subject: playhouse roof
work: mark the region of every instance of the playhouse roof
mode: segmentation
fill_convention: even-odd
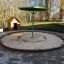
[[[7,21],[7,22],[11,22],[14,18],[15,19],[20,23],[20,20],[19,19],[14,17],[10,17]]]

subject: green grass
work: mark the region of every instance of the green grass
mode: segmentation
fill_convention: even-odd
[[[45,29],[46,30],[50,30],[59,32],[63,32],[64,34],[64,26],[60,26],[57,24],[41,24],[37,25],[34,25],[33,28],[36,30],[41,30]],[[32,29],[32,26],[22,26],[23,31],[24,29],[31,30]]]
[[[46,28],[55,29],[62,28],[56,24],[41,24],[39,25],[34,25],[34,27],[39,27]]]
[[[40,24],[38,25],[34,25],[34,28],[39,29],[47,29],[56,31],[63,32],[64,32],[64,26],[60,26],[57,24]]]

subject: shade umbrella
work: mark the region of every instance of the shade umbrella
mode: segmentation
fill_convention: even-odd
[[[45,11],[49,9],[47,7],[43,7],[35,6],[33,7],[19,7],[20,10],[23,10],[28,11],[32,13],[32,39],[33,37],[33,30],[34,20],[34,16],[35,12],[40,11]]]

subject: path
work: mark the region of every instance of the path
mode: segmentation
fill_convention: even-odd
[[[44,52],[45,51],[39,52],[34,52],[36,53],[32,52],[28,52],[14,51],[10,50],[5,48],[0,45],[0,64],[64,64],[64,47],[59,49],[50,51],[46,51]],[[64,38],[64,32],[63,34],[57,33],[58,34]],[[55,33],[55,32],[54,31],[54,33]],[[0,34],[1,34],[1,33],[0,32]]]

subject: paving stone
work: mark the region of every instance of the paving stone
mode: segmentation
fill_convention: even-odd
[[[64,61],[62,61],[61,64],[64,64]]]
[[[4,56],[6,54],[0,53],[0,58]]]
[[[13,51],[1,46],[0,44],[0,64],[64,64],[64,47],[54,50],[50,51],[45,51],[39,52],[33,53],[35,52],[27,52],[17,51]],[[63,35],[62,33],[61,37]],[[64,38],[64,37],[63,36],[63,38]]]
[[[35,61],[35,62],[32,63],[34,64],[44,64],[44,63],[39,61]]]

